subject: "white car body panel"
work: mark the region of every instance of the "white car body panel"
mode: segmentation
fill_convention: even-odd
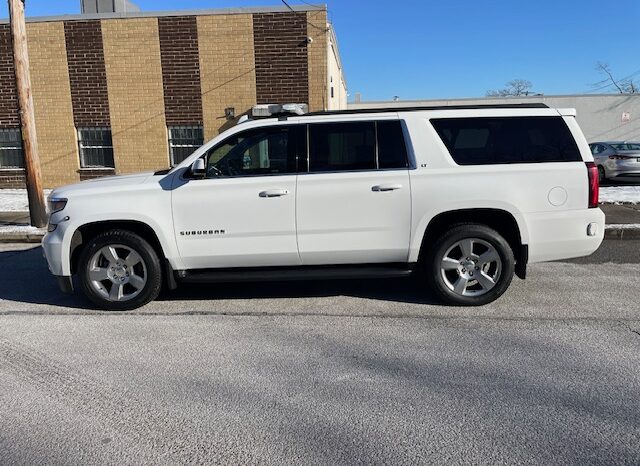
[[[59,226],[42,240],[45,254],[53,275],[70,276],[71,237],[78,228],[89,223],[108,221],[134,221],[146,224],[156,233],[166,259],[174,270],[220,267],[284,266],[389,262],[416,262],[429,224],[438,214],[467,209],[494,209],[510,213],[518,225],[522,243],[529,246],[529,263],[588,255],[597,249],[604,236],[604,214],[597,208],[588,208],[587,162],[594,160],[571,109],[521,108],[484,108],[317,115],[253,121],[240,124],[211,140],[166,175],[143,174],[96,180],[56,189],[51,197],[68,199],[67,207],[50,218]],[[385,120],[403,121],[411,167],[407,170],[393,170],[315,173],[200,180],[186,180],[181,177],[194,161],[220,142],[237,132],[256,127],[301,123]],[[428,120],[432,118],[522,116],[560,116],[565,120],[579,147],[583,161],[575,162],[458,166]],[[272,189],[289,191],[286,196],[261,198],[258,193]],[[400,189],[378,192],[371,189],[380,184],[400,185]],[[587,236],[587,225],[597,224],[598,234]],[[188,231],[207,231],[206,235],[182,235]]]
[[[398,262],[407,262],[410,233],[411,205],[411,194],[408,170],[389,170],[336,173],[316,173],[299,175],[297,217],[298,245],[303,265]],[[397,189],[386,191],[375,191],[371,188],[386,185]]]
[[[285,266],[300,265],[296,236],[296,175],[192,180],[182,184],[179,176],[174,177],[174,187],[172,194],[174,229],[179,253],[185,269],[255,266]],[[271,190],[283,190],[289,193],[279,197],[260,197],[259,193]]]

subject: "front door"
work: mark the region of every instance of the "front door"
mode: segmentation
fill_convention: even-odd
[[[296,164],[299,147],[298,133],[295,125],[276,125],[246,130],[231,136],[208,152],[205,159],[207,169],[205,178],[199,179],[187,174],[185,179],[175,178],[172,201],[175,237],[184,266],[188,269],[257,266],[287,266],[300,264],[296,238],[295,208],[296,202]]]
[[[309,162],[308,173],[299,175],[297,213],[299,251],[303,265],[406,262],[408,258],[411,216],[411,198],[406,147],[401,123],[397,120],[382,120],[374,122],[313,123],[308,126],[309,144]]]

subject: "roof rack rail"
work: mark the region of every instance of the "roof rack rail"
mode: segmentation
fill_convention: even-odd
[[[409,107],[401,107],[397,106],[391,107],[362,108],[358,109],[335,110],[329,111],[321,111],[306,113],[305,116],[335,115],[346,114],[374,113],[397,112],[423,111],[428,110],[454,110],[477,109],[507,109],[530,108],[549,108],[549,106],[543,103],[516,103],[512,104],[488,104],[466,105],[421,106]]]

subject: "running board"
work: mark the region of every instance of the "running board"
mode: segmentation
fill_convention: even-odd
[[[376,264],[333,266],[305,266],[283,267],[245,268],[221,269],[207,269],[180,271],[176,273],[178,281],[189,283],[207,283],[218,282],[222,283],[237,282],[282,281],[315,280],[344,279],[383,278],[408,277],[413,272],[414,264],[400,263],[402,264]]]

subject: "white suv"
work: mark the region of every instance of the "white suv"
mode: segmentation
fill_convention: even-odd
[[[416,273],[445,302],[461,305],[483,305],[503,295],[514,275],[525,278],[527,264],[593,254],[604,238],[604,215],[598,207],[598,175],[589,147],[575,119],[575,110],[549,109],[544,104],[326,112],[248,120],[215,137],[170,171],[105,178],[56,189],[50,196],[50,226],[42,244],[50,268],[64,290],[73,291],[72,275],[85,295],[100,307],[111,310],[134,309],[156,298],[163,285],[172,290],[180,282],[229,282],[234,281],[404,276]]]

